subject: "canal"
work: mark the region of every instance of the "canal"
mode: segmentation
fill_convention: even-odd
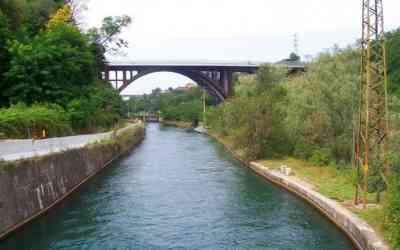
[[[353,249],[349,240],[332,224],[314,209],[298,198],[268,183],[235,160],[223,150],[222,146],[209,137],[179,129],[151,124],[147,127],[146,138],[142,144],[129,155],[101,173],[90,181],[63,203],[44,216],[38,219],[6,240],[0,243],[1,250],[92,249],[222,249],[327,250],[342,250]]]

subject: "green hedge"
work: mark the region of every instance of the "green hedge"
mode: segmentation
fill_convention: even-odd
[[[191,122],[195,123],[201,120],[202,116],[203,108],[202,102],[198,100],[194,100],[189,102],[181,103],[175,106],[169,106],[161,110],[161,115],[164,119],[169,120],[183,121],[187,122]]]
[[[35,131],[46,129],[49,136],[57,136],[69,134],[71,133],[71,129],[68,116],[62,107],[52,104],[35,104],[30,106],[20,103],[21,104],[14,105],[8,108],[4,108],[0,109],[0,133],[2,137],[11,138],[30,138]]]

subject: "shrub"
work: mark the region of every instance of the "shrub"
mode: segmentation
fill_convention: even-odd
[[[388,237],[395,249],[400,248],[400,191],[400,174],[396,173],[391,182],[389,186],[388,198],[386,210],[386,226],[388,233]]]
[[[325,166],[329,164],[330,162],[330,158],[329,153],[325,150],[315,150],[312,154],[312,155],[309,159],[309,161],[313,164],[317,166]]]
[[[124,103],[117,91],[102,82],[100,82],[88,88],[87,88],[83,94],[69,102],[67,106],[67,109],[72,126],[76,130],[83,130],[93,132],[99,129],[108,129],[117,124],[123,115],[124,107]]]
[[[239,97],[228,100],[219,106],[210,110],[207,115],[208,126],[217,132],[223,135],[229,135],[235,143],[235,147],[243,150],[247,159],[252,160],[261,157],[272,156],[278,154],[286,154],[292,149],[287,139],[285,129],[282,123],[284,115],[280,107],[283,98],[272,95],[273,91],[263,93],[257,96],[249,97]]]
[[[32,39],[22,42],[14,39],[10,44],[8,50],[10,57],[10,66],[8,70],[5,74],[4,84],[0,85],[0,89],[3,95],[8,98],[11,103],[24,102],[28,104],[32,104],[36,102],[49,102],[64,105],[82,92],[82,88],[92,83],[95,78],[95,59],[92,54],[89,42],[86,36],[80,32],[78,28],[68,24],[63,25],[59,25],[50,31],[42,31]]]
[[[201,120],[202,108],[202,103],[197,100],[193,100],[195,101],[186,102],[178,104],[175,106],[169,106],[165,107],[161,110],[161,114],[164,119],[169,120],[173,120],[191,122],[195,123]]]
[[[69,124],[67,113],[60,106],[53,104],[35,104],[31,106],[27,106],[22,103],[6,108],[0,109],[0,134],[2,134],[8,138],[29,138],[36,133],[41,132],[42,129],[46,129],[49,136],[56,136],[71,134],[71,128]]]

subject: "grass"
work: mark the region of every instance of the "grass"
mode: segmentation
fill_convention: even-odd
[[[211,130],[208,130],[208,134],[213,137],[218,141],[227,147],[231,150],[233,150],[237,155],[243,159],[245,159],[245,154],[243,149],[240,149],[234,148],[234,143],[233,139],[227,136],[223,136]]]
[[[316,166],[306,161],[290,157],[278,159],[263,159],[256,161],[259,163],[273,170],[278,170],[282,165],[286,165],[294,171],[296,178],[297,178],[310,184],[314,190],[329,198],[337,201],[342,204],[369,224],[380,236],[386,236],[387,234],[383,225],[385,216],[383,207],[380,205],[373,207],[369,207],[365,209],[359,209],[352,206],[355,193],[354,180],[355,174],[351,168],[338,168],[335,166]],[[232,149],[234,144],[233,140],[227,136],[222,136],[217,134],[210,130],[209,133],[224,145]],[[367,199],[371,202],[375,202],[375,194],[369,194]],[[239,149],[234,150],[239,156],[243,156],[243,150]]]
[[[384,211],[380,205],[379,207],[369,208],[361,210],[351,209],[351,211],[358,215],[361,218],[368,222],[369,225],[373,227],[376,231],[382,235],[386,235],[385,229],[383,224],[385,216]]]
[[[339,169],[334,166],[317,166],[305,161],[288,157],[289,158],[262,160],[257,162],[272,169],[277,169],[282,165],[286,165],[294,171],[296,177],[312,185],[314,190],[329,198],[337,201],[346,207],[361,218],[365,220],[378,234],[387,239],[384,224],[384,210],[382,206],[378,205],[364,209],[356,208],[352,206],[355,193],[354,181],[353,177],[354,175],[352,169]],[[375,194],[368,194],[368,199],[371,204],[375,201]]]
[[[354,195],[353,175],[351,169],[338,169],[332,166],[315,166],[305,161],[293,158],[286,158],[282,159],[262,160],[258,162],[272,169],[278,169],[282,165],[286,165],[292,169],[297,177],[313,185],[316,191],[330,198],[340,202],[348,201],[353,199]]]

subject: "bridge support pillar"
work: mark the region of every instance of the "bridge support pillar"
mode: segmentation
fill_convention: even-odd
[[[109,77],[110,79],[109,75],[109,71],[107,67],[107,65],[104,72],[104,80],[107,82],[109,82]]]
[[[128,85],[127,84],[127,72],[125,69],[123,72],[123,81],[122,86]]]
[[[233,96],[233,75],[231,71],[225,70],[221,72],[222,74],[222,78],[221,76],[223,90],[225,94],[225,96],[229,98],[229,97]]]

